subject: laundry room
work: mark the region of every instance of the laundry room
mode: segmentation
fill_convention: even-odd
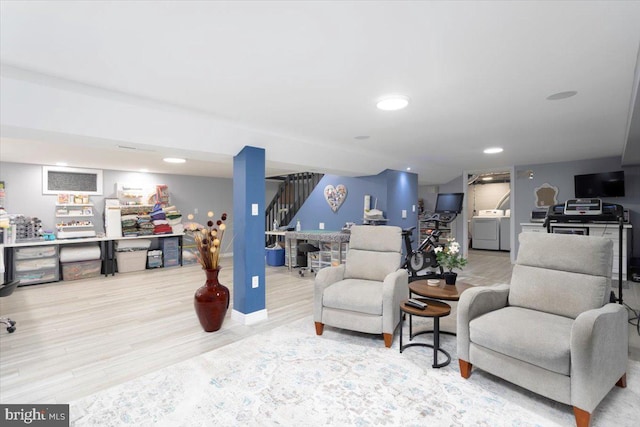
[[[474,249],[500,251],[510,251],[510,191],[510,176],[509,171],[503,172],[490,172],[470,175],[468,181],[467,202],[470,248]]]

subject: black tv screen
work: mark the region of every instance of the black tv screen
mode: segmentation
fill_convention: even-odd
[[[621,197],[625,196],[624,175],[624,171],[617,171],[613,172],[599,173],[594,174],[574,175],[575,193],[575,198]]]
[[[462,211],[462,207],[463,203],[464,193],[439,193],[437,197],[435,211],[437,213],[451,213],[460,214]]]

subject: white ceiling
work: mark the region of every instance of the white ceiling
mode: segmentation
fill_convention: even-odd
[[[152,104],[266,136],[255,144],[267,150],[267,175],[308,170],[355,175],[377,174],[385,169],[413,168],[422,183],[444,183],[460,175],[462,171],[623,155],[634,101],[640,39],[640,1],[419,2],[387,1],[299,2],[277,1],[215,2],[197,1],[1,2],[0,55],[4,84],[18,78],[43,85],[92,88],[97,98],[107,93]],[[2,123],[0,154],[3,161],[50,164],[65,159],[71,166],[228,176],[233,172],[227,141],[212,141],[195,151],[179,138],[156,146],[133,135],[119,141],[88,129],[83,135],[12,126],[0,116]],[[406,110],[385,113],[374,108],[377,98],[392,93],[406,94],[412,100]],[[170,167],[159,160],[168,154],[188,156],[187,165]],[[545,100],[552,93],[577,90],[575,97],[554,101]],[[505,152],[491,156],[481,153],[488,146],[503,146]]]

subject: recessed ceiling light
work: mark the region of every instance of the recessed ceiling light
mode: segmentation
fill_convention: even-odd
[[[169,158],[164,158],[163,161],[170,163],[177,163],[175,164],[181,163],[185,163],[186,161],[186,159],[180,158],[173,158],[167,157]]]
[[[549,100],[559,100],[569,98],[575,96],[577,93],[577,91],[564,91],[566,92],[561,92],[550,95],[545,99]]]
[[[387,96],[380,99],[376,104],[377,108],[386,111],[392,111],[399,110],[404,108],[408,105],[409,101],[409,97],[402,95],[394,95],[392,96]]]
[[[494,154],[498,153],[503,152],[503,148],[499,147],[489,147],[491,148],[486,148],[483,152],[486,154]]]
[[[407,167],[406,169],[407,171],[411,171],[411,167]]]
[[[65,162],[56,162],[56,166],[65,167],[69,165]]]

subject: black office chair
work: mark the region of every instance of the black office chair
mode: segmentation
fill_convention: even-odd
[[[314,271],[313,267],[309,263],[309,254],[312,253],[319,252],[320,248],[308,243],[302,243],[298,245],[298,252],[297,263],[300,268],[299,271],[300,276],[304,276],[305,271],[309,270],[312,274]]]
[[[20,282],[19,280],[15,280],[5,284],[0,285],[0,297],[6,297],[11,295]],[[13,333],[16,329],[16,322],[7,317],[8,318],[0,318],[0,323],[6,324],[8,333]]]

